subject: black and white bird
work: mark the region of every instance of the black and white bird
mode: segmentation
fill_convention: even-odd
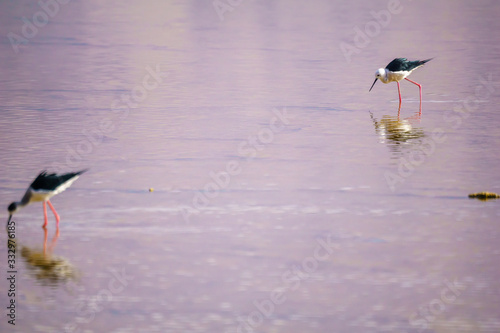
[[[33,202],[43,201],[44,219],[44,229],[46,226],[48,221],[46,205],[47,202],[56,219],[57,226],[58,228],[60,218],[50,201],[50,198],[62,192],[71,186],[72,183],[77,180],[79,176],[87,170],[80,170],[82,171],[68,173],[59,175],[54,173],[49,174],[43,170],[31,184],[20,201],[11,203],[8,207],[9,217],[8,223],[9,223],[14,213],[18,211],[21,208]]]
[[[414,70],[422,66],[426,63],[432,59],[410,61],[405,58],[396,58],[387,65],[386,68],[381,68],[376,71],[375,76],[376,78],[369,91],[371,91],[375,83],[379,80],[386,84],[395,81],[397,82],[399,97],[400,106],[402,100],[400,90],[400,86],[399,81],[405,79],[419,87],[420,97],[420,105],[422,102],[422,86],[418,83],[411,80],[407,78]]]

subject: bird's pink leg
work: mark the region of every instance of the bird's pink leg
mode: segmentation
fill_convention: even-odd
[[[47,228],[44,227],[43,230],[44,228],[44,236],[43,251],[44,257],[46,254],[46,249],[48,234]]]
[[[59,227],[57,227],[56,230],[55,234],[53,238],[49,247],[50,254],[51,253],[52,253],[54,248],[56,244],[60,234]]]
[[[59,223],[60,219],[59,215],[58,215],[53,206],[49,200],[47,200],[47,202],[54,215],[56,219],[56,226],[59,227]]]
[[[400,91],[400,85],[398,80],[397,83],[398,88],[399,100],[399,105],[401,108],[402,99]]]
[[[419,87],[420,99],[420,105],[422,102],[422,86],[420,84],[413,81],[407,78],[405,78],[405,79],[414,84],[418,86]]]
[[[47,210],[46,206],[46,202],[44,201],[43,200],[43,204],[44,218],[44,223],[42,227],[45,228],[46,228],[48,221]]]

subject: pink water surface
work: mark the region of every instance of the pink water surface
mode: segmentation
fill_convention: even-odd
[[[500,4],[492,1],[238,1],[123,1],[75,1],[50,7],[47,23],[25,38],[25,21],[43,20],[39,3],[22,0],[0,2],[1,68],[0,85],[0,200],[5,206],[18,199],[38,172],[46,168],[60,172],[91,168],[69,190],[51,200],[61,216],[60,236],[54,240],[55,224],[49,212],[48,247],[53,239],[52,256],[66,268],[46,277],[26,257],[43,249],[42,204],[32,204],[15,215],[17,241],[16,326],[0,319],[0,332],[142,332],[500,332],[499,201],[471,200],[467,194],[482,191],[500,192],[500,110],[500,36]],[[410,77],[423,85],[423,107],[419,114],[418,87],[402,81],[403,104],[398,116],[397,85],[377,83],[369,94],[375,71],[396,57],[434,59]],[[7,236],[2,236],[0,251],[1,270],[7,275]],[[7,279],[1,279],[0,307],[8,306]],[[11,45],[12,33],[25,39],[22,45]]]

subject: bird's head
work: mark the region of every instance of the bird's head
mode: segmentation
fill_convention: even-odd
[[[375,79],[369,91],[371,91],[374,85],[377,81],[377,79],[380,79],[383,83],[384,81],[384,84],[387,79],[387,73],[385,69],[383,68],[379,68],[375,73]]]
[[[13,215],[18,209],[19,208],[16,202],[12,202],[8,207],[9,217],[7,223],[7,228],[9,225]]]
[[[10,215],[12,215],[18,210],[18,206],[16,202],[12,202],[8,207],[8,211]]]
[[[379,68],[375,73],[375,76],[378,80],[379,79],[383,81],[387,76],[386,70],[383,68]]]

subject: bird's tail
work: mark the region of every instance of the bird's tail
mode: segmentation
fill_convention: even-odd
[[[75,175],[79,175],[83,173],[88,171],[90,169],[88,168],[81,170],[77,172],[74,172]]]
[[[419,61],[419,66],[423,65],[433,59],[434,58],[430,58],[428,59]]]

